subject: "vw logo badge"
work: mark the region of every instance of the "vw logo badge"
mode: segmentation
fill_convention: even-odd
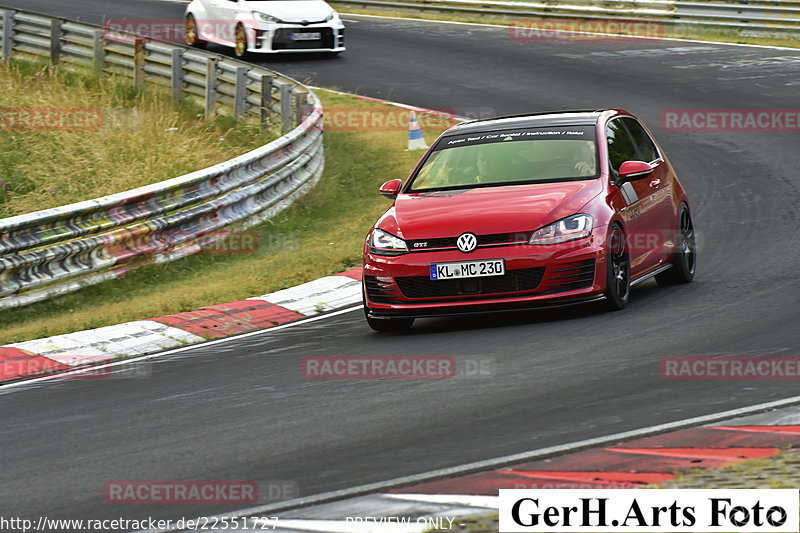
[[[466,253],[473,251],[477,246],[477,238],[475,234],[471,233],[464,233],[458,237],[457,242],[457,246],[460,251]]]

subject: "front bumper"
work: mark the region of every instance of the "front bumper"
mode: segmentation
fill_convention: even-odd
[[[344,36],[345,28],[341,26],[334,26],[327,24],[311,24],[303,26],[298,24],[280,24],[257,27],[250,30],[252,34],[248,40],[250,44],[248,51],[254,53],[298,53],[331,52],[338,53],[346,50],[344,43]],[[320,34],[320,38],[312,40],[298,40],[296,35],[309,34]]]
[[[435,251],[413,252],[397,256],[385,256],[374,254],[367,248],[364,255],[364,293],[367,311],[372,318],[409,317],[423,317],[569,305],[602,299],[605,290],[606,270],[603,237],[594,236],[580,241],[545,246],[523,244],[480,248],[468,254],[457,251]],[[429,265],[439,263],[499,258],[505,259],[505,275],[457,280],[429,280]]]

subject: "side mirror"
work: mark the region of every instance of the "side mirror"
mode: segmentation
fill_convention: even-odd
[[[620,185],[624,183],[646,178],[652,173],[654,169],[648,163],[640,161],[625,161],[620,167],[619,172],[619,177],[617,180],[617,185]]]
[[[387,198],[391,199],[395,199],[400,192],[402,185],[402,181],[399,179],[394,179],[386,182],[380,187],[379,191],[381,195]]]

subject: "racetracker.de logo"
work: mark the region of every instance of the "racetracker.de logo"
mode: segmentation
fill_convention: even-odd
[[[512,21],[508,28],[510,39],[517,42],[531,42],[554,41],[599,40],[606,41],[630,39],[630,35],[655,39],[663,37],[664,31],[663,23],[657,21],[637,19],[621,20],[571,20],[549,19],[521,19]]]
[[[193,253],[231,255],[255,253],[259,251],[261,243],[259,234],[253,231],[229,230],[215,230],[196,238],[193,232],[173,230],[165,230],[150,234],[125,235],[106,246],[106,252],[113,257],[126,256],[144,251],[159,252],[167,252],[176,247],[181,247],[185,250],[190,248]],[[275,245],[281,243],[281,238],[270,239],[270,244]]]
[[[686,132],[800,132],[800,109],[775,109],[743,108],[741,109],[666,109],[661,112],[661,128],[667,131]]]
[[[377,109],[360,107],[352,108],[346,108],[324,107],[324,129],[328,131],[334,130],[343,131],[404,131],[408,129],[411,117],[411,110],[405,108],[384,106],[383,108]],[[415,113],[418,124],[424,130],[444,130],[455,124],[454,114],[446,111],[436,111],[432,112],[420,110]]]
[[[42,108],[0,108],[0,130],[5,131],[90,131],[99,130],[103,124],[103,112],[97,108]]]
[[[800,380],[800,357],[751,357],[736,356],[732,357],[673,357],[661,359],[661,378],[672,380]]]
[[[307,379],[442,379],[451,378],[456,375],[456,360],[451,356],[306,356],[301,361],[301,375]]]
[[[254,481],[229,481],[225,480],[209,481],[176,481],[110,481],[104,485],[104,497],[107,502],[113,504],[253,504],[259,501],[259,484]]]
[[[104,38],[107,42],[134,43],[137,38],[144,37],[158,41],[181,44],[185,44],[185,22],[181,19],[108,19],[104,25]],[[207,40],[220,43],[225,42],[235,42],[236,24],[243,24],[248,31],[254,30],[254,22],[245,20],[241,21],[235,21],[228,19],[203,19],[196,20],[197,30]]]

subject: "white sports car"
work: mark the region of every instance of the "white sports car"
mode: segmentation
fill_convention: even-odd
[[[321,52],[338,53],[344,51],[344,26],[338,14],[323,0],[192,0],[185,12],[185,41],[188,45],[201,47],[210,42],[232,47],[236,56],[241,57],[248,53]]]

